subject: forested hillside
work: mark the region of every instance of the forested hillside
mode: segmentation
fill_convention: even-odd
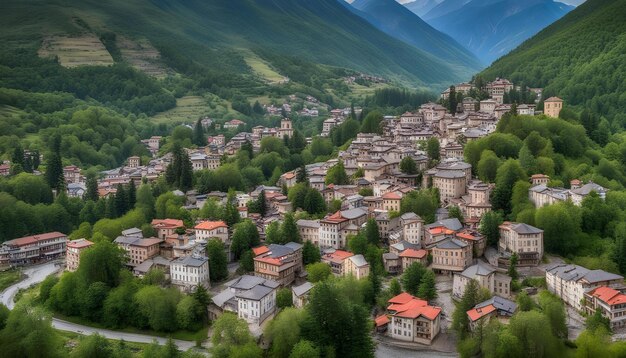
[[[626,123],[626,54],[626,0],[589,0],[562,18],[539,33],[506,56],[500,59],[481,74],[488,79],[503,76],[517,83],[523,83],[532,87],[545,87],[544,96],[558,95],[565,100],[566,105],[575,105],[589,109],[593,112],[611,119],[615,128],[623,127]]]

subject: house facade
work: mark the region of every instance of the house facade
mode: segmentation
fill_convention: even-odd
[[[85,250],[92,246],[94,243],[88,240],[84,239],[80,239],[67,242],[66,255],[66,269],[71,272],[77,271],[80,263],[80,254]]]
[[[524,223],[505,222],[499,226],[500,234],[500,239],[498,245],[499,253],[505,255],[510,255],[517,252],[518,258],[518,266],[535,266],[539,264],[543,256],[544,249],[543,236],[543,230]]]
[[[51,232],[49,233],[39,234],[6,241],[0,247],[0,266],[15,266],[28,265],[63,257],[66,252],[67,235],[59,232]]]
[[[202,286],[206,288],[210,287],[208,258],[199,256],[185,256],[177,259],[171,262],[170,271],[171,280],[173,285],[177,286],[186,292],[193,292],[198,286]]]

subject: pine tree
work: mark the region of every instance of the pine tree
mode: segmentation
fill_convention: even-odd
[[[198,146],[202,146],[206,145],[206,142],[204,133],[204,129],[202,123],[202,119],[198,119],[195,125],[193,132],[193,143]]]
[[[284,243],[293,242],[299,243],[302,241],[300,235],[299,231],[292,213],[287,213],[283,222],[281,230],[281,234],[283,237],[281,241]]]
[[[377,245],[380,244],[380,234],[378,225],[375,218],[371,218],[367,220],[366,227],[365,226],[366,237],[369,244]]]
[[[193,186],[193,167],[188,154],[184,152],[181,156],[181,161],[182,161],[181,165],[179,181],[179,189],[184,192],[190,190]]]
[[[116,189],[115,200],[115,205],[117,216],[121,216],[125,214],[128,210],[128,198],[126,192],[123,185],[122,184],[118,184]]]
[[[19,143],[15,148],[12,157],[12,163],[14,164],[18,164],[22,165],[23,168],[24,166],[24,151]]]
[[[297,173],[296,180],[297,183],[307,183],[308,185],[308,179],[305,165],[303,165],[298,169]]]
[[[510,259],[510,263],[507,272],[513,281],[517,280],[518,276],[518,272],[517,272],[516,268],[518,261],[518,257],[517,253],[513,253]]]
[[[127,204],[127,208],[128,210],[132,210],[135,206],[136,200],[136,188],[135,184],[133,180],[131,180],[129,184],[128,189],[126,193],[128,202]]]
[[[303,261],[304,265],[307,265],[313,263],[319,262],[321,258],[321,254],[319,248],[309,241],[306,241],[303,246],[302,257],[303,255]]]
[[[450,86],[449,99],[449,109],[450,113],[454,115],[456,113],[457,105],[458,105],[456,92],[455,87],[456,86]]]
[[[107,218],[112,219],[118,217],[117,212],[115,196],[114,195],[110,195],[106,200],[105,206],[104,217]]]
[[[420,284],[418,290],[417,296],[425,300],[430,301],[437,297],[437,293],[434,271],[428,270],[423,276]]]
[[[267,209],[266,198],[264,190],[262,190],[259,194],[257,199],[256,202],[257,202],[256,207],[258,208],[258,212],[262,217],[265,216]]]

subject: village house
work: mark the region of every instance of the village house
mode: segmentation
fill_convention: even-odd
[[[301,219],[296,222],[299,232],[300,236],[303,242],[312,242],[314,245],[319,246],[319,237],[320,224],[319,220],[307,220]]]
[[[175,233],[177,229],[184,228],[184,224],[182,220],[176,219],[153,219],[151,223],[152,227],[156,230],[158,238],[164,239],[169,236]]]
[[[626,294],[611,287],[601,286],[584,293],[584,300],[585,304],[584,309],[585,313],[589,316],[593,315],[596,311],[600,311],[603,317],[608,318],[612,330],[624,327],[626,324]]]
[[[511,293],[511,278],[507,275],[498,271],[495,267],[481,261],[478,261],[477,263],[467,268],[462,272],[453,274],[453,284],[452,297],[459,299],[462,297],[466,287],[470,280],[474,280],[482,287],[488,290],[493,294],[502,297],[510,297]]]
[[[141,163],[141,161],[140,157],[136,156],[132,156],[128,158],[127,165],[130,168],[136,168],[140,167]]]
[[[455,233],[463,229],[463,224],[456,218],[449,218],[447,219],[440,219],[434,223],[430,224],[424,226],[423,246],[428,249],[432,248],[436,244],[446,239],[455,235]],[[445,216],[443,217],[447,217],[447,210],[443,209],[439,210],[444,210]]]
[[[224,123],[223,128],[226,129],[238,129],[239,125],[244,125],[246,123],[238,119],[234,119]]]
[[[212,238],[216,238],[220,239],[223,243],[227,243],[229,238],[228,231],[228,227],[226,223],[222,221],[202,221],[194,227],[196,239],[201,240],[207,241]]]
[[[59,232],[51,232],[24,237],[6,241],[0,247],[0,266],[17,266],[28,265],[55,259],[64,256],[66,252],[67,235]]]
[[[543,256],[544,249],[543,236],[543,230],[537,228],[524,223],[505,222],[499,226],[500,236],[498,247],[499,253],[505,257],[509,257],[515,252],[518,256],[518,266],[535,266],[539,264]],[[508,264],[503,262],[505,266]]]
[[[483,256],[485,250],[486,244],[486,240],[478,231],[469,229],[463,229],[462,231],[455,233],[455,237],[460,240],[472,246],[472,252],[475,257],[479,257]]]
[[[561,298],[563,302],[571,306],[580,311],[583,309],[583,303],[584,293],[598,287],[605,286],[620,290],[625,289],[623,276],[611,273],[601,270],[591,270],[577,265],[565,264],[555,264],[546,268],[546,282],[548,290]]]
[[[382,257],[383,261],[383,265],[386,272],[393,275],[398,274],[402,272],[402,268],[401,259],[396,253],[389,252],[383,253]]]
[[[488,99],[480,101],[480,110],[481,112],[490,113],[495,113],[496,106],[498,105],[498,101],[491,99]]]
[[[401,195],[400,195],[396,192],[388,192],[382,196],[383,202],[383,210],[390,212],[392,211],[395,212],[400,212],[400,205],[402,197]]]
[[[127,253],[128,260],[127,264],[130,266],[136,266],[149,259],[159,255],[160,251],[160,244],[164,241],[159,238],[144,238],[137,236],[119,236],[114,241],[120,248],[124,249]]]
[[[331,249],[327,249],[322,253],[321,262],[328,264],[331,268],[331,272],[336,276],[343,276],[347,274],[346,266],[345,261],[354,254],[350,252],[342,250]]]
[[[392,298],[388,302],[387,313],[376,318],[377,329],[386,328],[386,333],[390,338],[402,341],[413,342],[430,345],[440,331],[440,326],[441,308],[428,305],[428,302],[415,297],[405,292]]]
[[[81,182],[80,168],[74,165],[70,165],[63,168],[63,176],[64,174],[65,183],[77,183]]]
[[[286,286],[291,284],[299,273],[303,271],[302,250],[302,245],[294,242],[291,242],[284,245],[274,244],[264,247],[255,248],[254,267],[255,276],[278,282],[282,286]]]
[[[214,320],[226,311],[237,313],[238,317],[245,320],[249,323],[260,324],[275,312],[276,306],[276,290],[281,285],[277,282],[260,277],[244,275],[223,284],[227,288],[212,298],[212,302],[209,306],[209,318]]]
[[[544,114],[548,116],[548,117],[557,118],[559,117],[560,112],[563,107],[563,100],[557,97],[550,97],[544,101]]]
[[[209,278],[209,267],[208,258],[199,256],[185,256],[177,259],[171,262],[170,275],[172,284],[178,287],[185,292],[194,292],[198,286],[202,286],[206,288],[210,287]]]
[[[492,318],[498,318],[505,322],[517,312],[517,304],[507,299],[498,296],[494,296],[488,300],[480,303],[467,312],[470,324],[470,328],[473,332],[480,324],[486,325]]]
[[[311,291],[314,286],[313,284],[307,281],[301,285],[292,287],[292,303],[295,308],[303,308],[307,304],[309,299],[309,295]]]
[[[80,239],[67,242],[66,253],[66,269],[71,272],[77,271],[80,263],[80,256],[82,252],[92,246],[94,243],[88,240],[84,239]]]
[[[332,248],[339,249],[347,246],[346,239],[349,234],[358,234],[359,228],[364,224],[367,219],[367,212],[361,208],[339,211],[320,220],[319,239],[319,245],[323,248]]]
[[[460,240],[453,238],[448,238],[436,244],[431,251],[432,259],[432,269],[443,273],[454,272],[461,272],[471,265],[472,261],[472,249],[470,245]]]
[[[418,262],[424,266],[427,266],[428,262],[428,252],[423,249],[419,249],[409,248],[404,250],[398,255],[401,261],[401,272],[403,272],[414,263]]]
[[[355,278],[360,279],[368,277],[370,268],[368,263],[365,259],[363,255],[359,254],[360,255],[354,255],[349,257],[344,261],[345,271],[345,275],[352,274]]]
[[[606,197],[607,189],[593,182],[588,183],[581,186],[573,185],[570,189],[570,195],[573,205],[581,206],[584,198],[588,196],[592,192],[596,192],[603,201]]]

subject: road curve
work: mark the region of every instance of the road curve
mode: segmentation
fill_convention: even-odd
[[[109,339],[122,340],[139,343],[151,343],[155,340],[160,344],[166,344],[167,338],[138,334],[121,332],[110,330],[91,327],[77,324],[55,318],[52,318],[52,325],[55,329],[86,335],[97,333]],[[59,271],[60,266],[52,262],[45,264],[23,268],[22,271],[27,277],[23,280],[9,287],[0,293],[0,302],[7,306],[9,309],[13,309],[15,305],[15,296],[20,289],[25,289],[44,280],[48,276]],[[194,342],[179,340],[173,340],[179,349],[185,351],[195,346]]]

